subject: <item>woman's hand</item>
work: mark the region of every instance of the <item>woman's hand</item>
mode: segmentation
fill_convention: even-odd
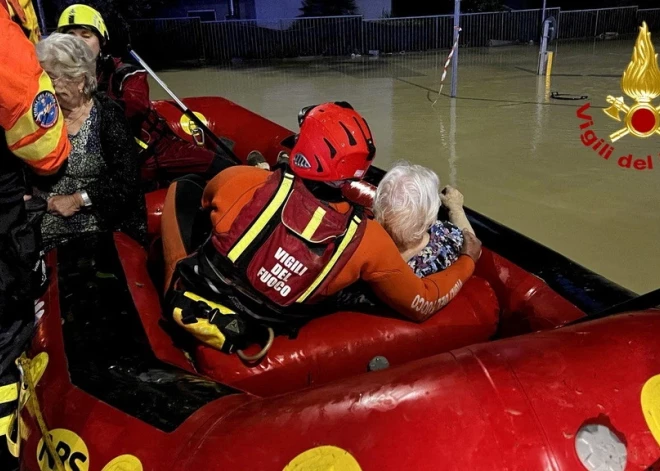
[[[461,254],[467,255],[471,257],[475,263],[479,260],[482,251],[481,249],[482,245],[480,240],[472,233],[468,230],[463,230],[464,241],[462,247]]]
[[[450,186],[446,186],[441,192],[440,197],[442,204],[446,207],[451,211],[456,211],[462,209],[464,202],[464,197],[462,193],[456,189]]]
[[[61,217],[67,218],[72,216],[79,211],[83,204],[81,196],[77,193],[70,195],[56,195],[48,199],[48,212]]]

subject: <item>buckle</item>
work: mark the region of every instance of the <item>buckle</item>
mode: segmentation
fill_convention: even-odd
[[[219,313],[218,309],[212,307],[202,301],[198,301],[193,304],[194,311],[201,315],[196,315],[196,317],[211,320],[215,314]]]
[[[195,125],[191,122],[190,128],[193,139],[198,146],[203,147],[205,144],[205,138],[204,131],[200,128]]]

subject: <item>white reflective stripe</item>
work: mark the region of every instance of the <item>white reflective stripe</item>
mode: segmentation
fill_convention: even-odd
[[[122,79],[119,86],[119,90],[120,92],[123,91],[123,86],[126,79],[132,76],[140,73],[144,73],[147,74],[146,70],[142,69],[139,69],[135,71],[127,74],[122,78]]]

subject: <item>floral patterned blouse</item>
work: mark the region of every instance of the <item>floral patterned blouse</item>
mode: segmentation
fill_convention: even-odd
[[[463,243],[463,233],[457,226],[450,222],[438,220],[430,229],[430,239],[427,245],[420,253],[409,260],[408,264],[419,278],[423,277],[436,273],[445,269],[458,260]]]

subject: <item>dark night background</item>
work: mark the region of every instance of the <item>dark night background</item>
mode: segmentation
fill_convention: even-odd
[[[454,4],[453,0],[443,0],[434,2],[426,1],[392,0],[392,16],[419,16],[453,13]],[[658,0],[547,0],[547,7],[560,7],[564,10],[589,9],[628,6],[638,6],[642,8],[655,8],[660,6]],[[491,11],[509,8],[518,9],[536,9],[542,7],[543,0],[461,0],[462,11]]]

